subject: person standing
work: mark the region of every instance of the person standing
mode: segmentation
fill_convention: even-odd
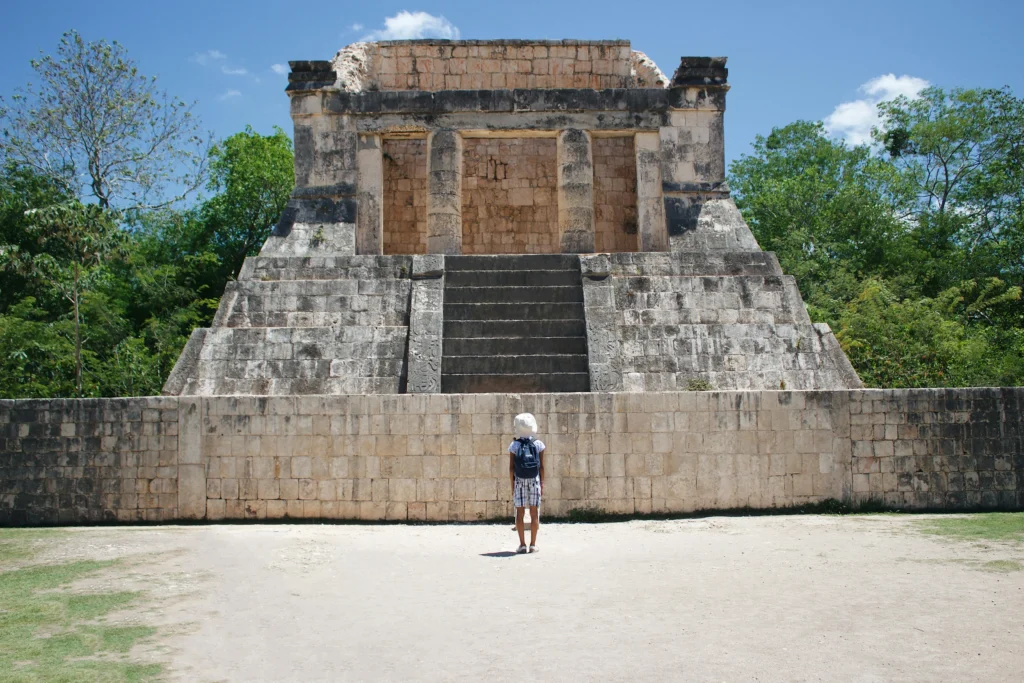
[[[513,502],[516,512],[516,529],[518,533],[520,544],[517,550],[518,554],[538,552],[536,545],[539,526],[539,512],[544,474],[543,456],[546,446],[537,436],[537,421],[531,413],[521,413],[514,418],[514,429],[516,437],[508,447],[509,456],[509,470],[513,496]],[[524,516],[528,507],[531,518],[531,537],[528,549],[525,540],[525,527]]]

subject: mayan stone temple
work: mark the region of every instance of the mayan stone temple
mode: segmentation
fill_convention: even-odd
[[[627,41],[471,41],[421,40],[354,44],[340,51],[332,61],[293,62],[288,89],[294,123],[296,187],[284,216],[260,252],[226,292],[212,328],[196,331],[164,391],[171,395],[261,395],[407,393],[649,391],[685,389],[846,389],[861,385],[827,325],[811,323],[794,280],[782,274],[775,256],[761,251],[730,197],[725,180],[723,117],[728,86],[725,58],[684,57],[670,79]]]
[[[544,512],[557,517],[578,509],[634,514],[796,506],[832,500],[919,509],[1024,508],[1024,388],[865,390],[827,325],[812,324],[793,278],[782,273],[774,254],[762,252],[733,202],[725,181],[724,120],[728,81],[725,57],[683,57],[670,78],[627,41],[421,40],[352,44],[328,61],[292,61],[287,93],[294,125],[296,187],[274,232],[226,290],[210,328],[195,330],[159,397],[0,401],[0,524],[28,524],[240,519],[505,520],[512,509],[507,454],[514,414],[535,413],[545,444]]]

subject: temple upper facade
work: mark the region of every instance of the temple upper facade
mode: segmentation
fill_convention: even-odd
[[[726,58],[683,57],[671,80],[626,41],[470,41],[418,40],[352,44],[339,52],[332,61],[293,62],[288,89],[295,128],[296,189],[287,214],[263,253],[416,254],[590,253],[682,250],[698,244],[703,248],[757,248],[748,231],[732,220],[728,229],[697,236],[703,205],[729,197],[725,181],[723,122],[727,84]],[[731,203],[713,208],[724,219],[737,218]],[[308,243],[313,234],[320,235],[313,250]]]
[[[292,61],[287,90],[294,124],[295,187],[286,209],[257,257],[247,259],[237,282],[229,283],[211,328],[195,330],[164,389],[166,394],[237,395],[636,391],[684,389],[836,389],[860,386],[860,381],[827,325],[812,324],[793,277],[785,276],[773,254],[763,252],[734,204],[725,181],[724,121],[728,76],[724,57],[683,57],[670,78],[627,41],[416,40],[352,44],[328,61]]]

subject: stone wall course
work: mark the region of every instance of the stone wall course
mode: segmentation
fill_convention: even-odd
[[[460,521],[501,517],[510,512],[506,455],[513,415],[524,410],[535,413],[548,448],[544,510],[550,515],[586,506],[627,514],[796,505],[834,499],[912,509],[1024,509],[1024,456],[1021,429],[1024,388],[818,391],[748,391],[503,395],[190,397],[0,401],[0,523],[7,525],[149,521],[295,518]]]

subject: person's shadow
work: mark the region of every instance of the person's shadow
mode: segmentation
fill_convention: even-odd
[[[497,558],[503,558],[514,557],[517,553],[510,551],[496,551],[498,552],[481,553],[480,556],[486,557]]]

